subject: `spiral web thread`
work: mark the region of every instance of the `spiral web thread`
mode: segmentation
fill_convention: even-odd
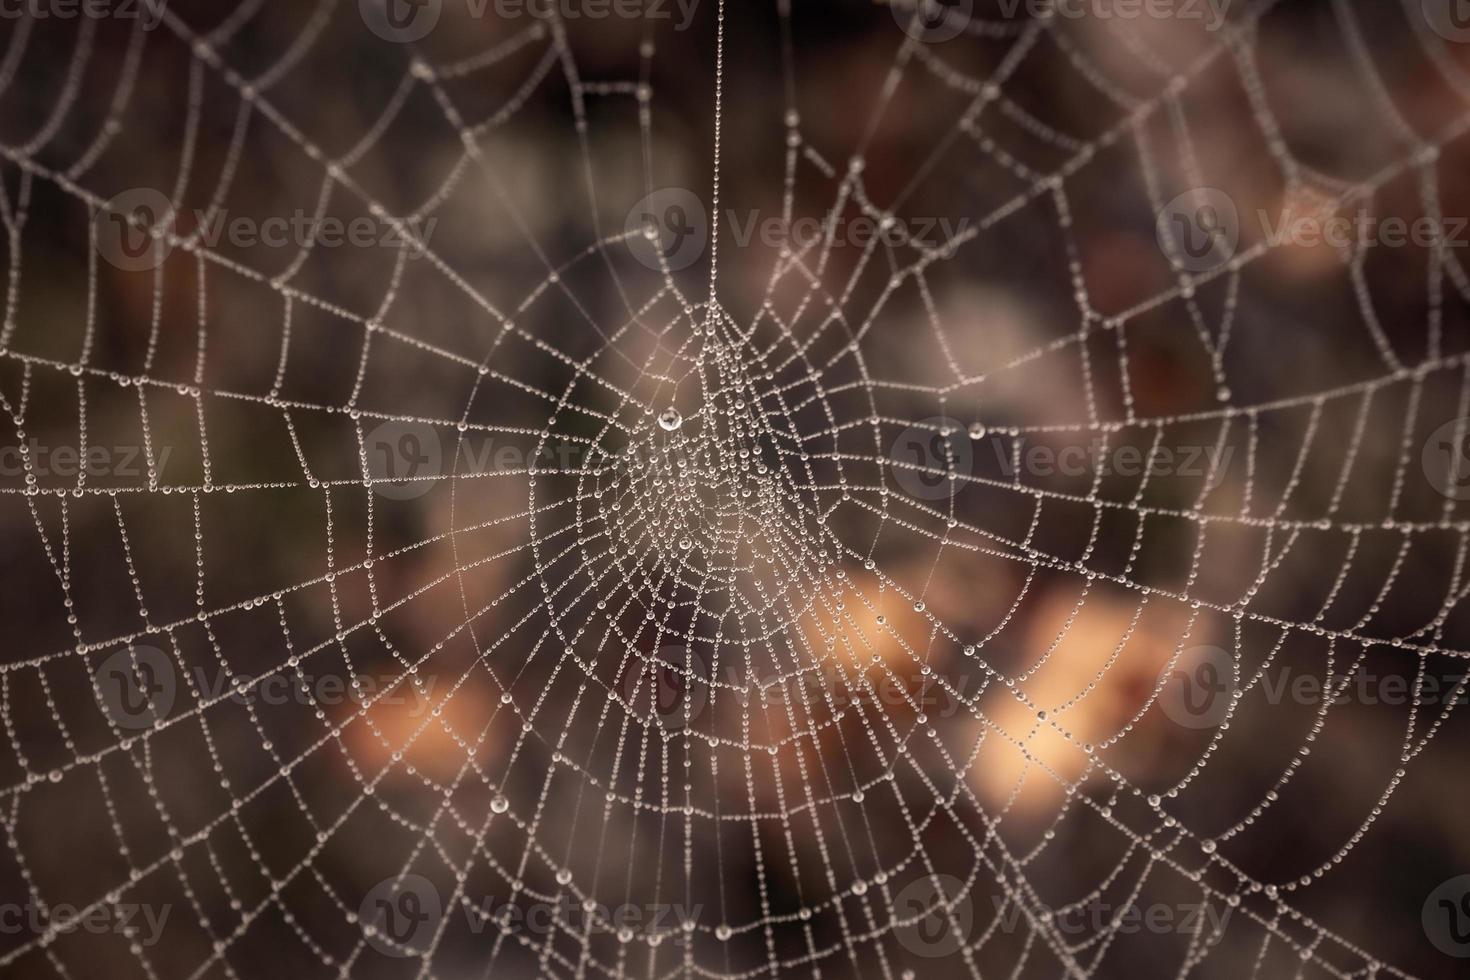
[[[28,62],[38,29],[25,19],[7,29],[0,95],[51,99],[28,139],[2,146],[8,269],[1,392],[16,444],[62,417],[81,440],[134,412],[147,478],[58,482],[32,471],[3,489],[53,576],[29,584],[55,647],[12,652],[5,671],[7,880],[37,908],[174,902],[163,946],[111,946],[118,969],[147,976],[255,976],[263,944],[326,975],[525,976],[992,975],[1107,976],[1127,935],[1112,921],[1082,937],[1057,927],[1066,912],[1103,899],[1116,908],[1154,889],[1200,904],[1220,926],[1162,940],[1167,974],[1204,975],[1218,957],[1238,976],[1406,976],[1373,956],[1373,937],[1342,934],[1306,912],[1452,717],[1454,698],[1401,709],[1391,768],[1336,779],[1378,781],[1320,859],[1281,878],[1232,858],[1232,844],[1265,829],[1345,707],[1316,705],[1241,819],[1189,827],[1177,808],[1250,726],[1240,719],[1205,731],[1177,779],[1156,779],[1127,755],[1158,723],[1166,677],[1211,638],[1230,654],[1244,713],[1268,666],[1308,644],[1339,684],[1369,659],[1408,664],[1415,688],[1441,671],[1464,693],[1455,631],[1469,527],[1451,497],[1421,493],[1422,435],[1470,408],[1466,355],[1446,325],[1470,288],[1454,249],[1434,248],[1424,273],[1426,304],[1412,353],[1376,312],[1363,251],[1344,264],[1360,317],[1332,328],[1372,347],[1371,372],[1254,401],[1229,347],[1256,270],[1282,260],[1282,248],[1255,241],[1214,271],[1170,273],[1168,287],[1111,314],[1095,308],[1073,230],[1074,187],[1123,153],[1159,210],[1182,172],[1205,185],[1184,100],[1208,72],[1238,84],[1281,181],[1331,204],[1362,202],[1407,177],[1439,218],[1440,152],[1464,134],[1469,113],[1424,136],[1399,112],[1348,0],[1333,5],[1342,46],[1397,154],[1365,180],[1317,173],[1287,149],[1256,64],[1256,28],[1279,4],[1250,3],[1187,65],[1131,47],[1157,77],[1152,96],[1130,96],[1057,17],[967,22],[963,37],[1000,51],[986,70],[891,27],[896,54],[847,165],[805,141],[792,12],[781,3],[785,214],[805,203],[884,221],[945,153],[990,161],[1017,189],[941,244],[865,245],[831,290],[829,239],[778,256],[758,303],[724,302],[736,247],[714,221],[705,278],[627,264],[630,240],[598,192],[611,169],[641,166],[641,193],[660,188],[652,66],[669,44],[644,25],[637,79],[587,80],[561,21],[537,22],[453,63],[391,44],[392,96],[345,154],[331,155],[271,94],[359,13],[333,1],[308,6],[279,61],[244,71],[223,55],[264,13],[248,0],[205,30],[173,10],[102,64],[96,22],[77,21],[66,57]],[[184,121],[151,185],[219,207],[267,140],[314,174],[311,202],[350,201],[413,240],[422,219],[451,209],[472,182],[493,196],[530,267],[514,304],[492,303],[454,255],[422,240],[337,299],[301,284],[354,254],[303,247],[286,267],[255,268],[176,230],[134,313],[108,314],[91,215],[123,187],[107,173],[115,140],[149,125],[139,80],[186,63],[168,106]],[[1071,291],[1072,328],[977,373],[930,279],[1029,216],[1053,229]],[[1187,429],[1239,448],[1232,480],[1199,479],[1192,494],[1156,500],[1147,474],[1121,493],[1097,474],[1066,490],[986,471],[991,442],[1018,453],[1025,437],[1166,441]],[[581,253],[556,259],[534,237],[489,141],[554,80],[569,99],[591,235]],[[423,505],[377,492],[405,480],[373,472],[368,433],[385,421],[434,430],[449,453],[477,434],[511,439],[531,464],[425,475],[448,499],[422,536],[383,547],[394,511]],[[63,257],[25,252],[27,229],[62,212],[87,232],[84,325],[69,354],[27,318],[25,285]],[[97,664],[147,644],[178,663],[224,670],[224,690],[183,689],[165,718],[129,732],[104,711]],[[905,84],[955,99],[941,144],[910,161],[906,191],[885,205],[868,197],[866,143]],[[370,154],[414,154],[392,138],[409,105],[462,141],[435,193],[398,215],[353,175]],[[340,713],[290,705],[309,736],[277,740],[278,721],[247,696],[266,679],[366,657],[391,666],[379,695]],[[1208,405],[1163,416],[1135,406],[1133,332],[1161,311],[1209,367]],[[1117,116],[1090,139],[1060,131],[1008,96],[1014,77],[1043,46],[1057,52]],[[233,520],[322,542],[320,565],[239,594],[215,583],[236,558],[214,539]],[[368,888],[415,875],[433,882],[446,913],[400,950],[359,915]],[[988,386],[1052,369],[1075,382],[1086,417],[1023,424],[986,416]],[[591,915],[528,934],[485,912],[483,894],[504,902],[660,903],[692,914],[629,927]],[[353,380],[345,402],[292,398],[293,330],[309,319],[328,331]],[[710,213],[718,215],[728,127],[748,107],[725,81],[737,11],[722,3],[713,16]],[[374,384],[433,363],[467,390],[460,416],[432,415],[373,398]],[[889,377],[873,349],[905,291],[921,312],[908,326],[940,352],[923,380]],[[1341,553],[1317,613],[1279,613],[1264,599],[1303,551]],[[80,944],[105,940],[53,927],[5,946],[4,967],[77,977]],[[1450,558],[1419,623],[1397,631],[1377,621],[1423,549]],[[248,411],[286,458],[280,473],[254,480],[249,447],[212,448],[211,421]],[[1075,733],[1072,720],[1140,658],[1147,682],[1109,732]],[[275,365],[267,384],[243,391],[216,383],[214,353],[240,332]],[[597,158],[589,138],[601,102],[635,106],[638,147],[615,164]],[[77,584],[101,550],[124,567],[126,613],[89,611]],[[197,162],[208,92],[232,99],[227,154],[202,192]],[[192,571],[195,607],[160,619],[143,551]],[[399,299],[417,275],[464,303],[460,332],[447,334]],[[953,622],[954,595],[989,577],[1016,584],[985,629]],[[53,823],[49,849],[101,848],[102,887],[58,872],[31,835]],[[494,112],[470,113],[459,89],[512,63],[526,66]],[[1087,887],[1058,887],[1051,851],[1080,835],[1098,858]],[[1043,589],[1067,598],[1047,640],[1015,640],[1022,609]],[[1043,683],[1078,629],[1105,636],[1103,659],[1068,668],[1069,690]],[[1235,533],[1255,535],[1233,598],[1203,587]],[[1463,99],[1470,79],[1405,4],[1422,55]],[[238,287],[270,298],[276,322],[233,320],[214,293]],[[147,330],[144,362],[109,366],[108,330]],[[1146,561],[1165,525],[1187,537],[1183,566],[1162,573]],[[376,700],[415,685],[435,709],[404,724]],[[262,517],[290,494],[314,501],[319,522],[304,529]],[[921,922],[960,937],[942,958],[915,958],[911,934]],[[166,441],[192,446],[197,478],[175,482],[155,452]],[[327,855],[343,840],[370,854],[373,871],[345,881]],[[108,103],[89,140],[57,138],[99,91]],[[613,283],[618,316],[581,301],[581,275]],[[167,375],[163,352],[182,330],[192,346],[192,375]],[[347,466],[312,458],[328,430],[349,438]],[[1059,164],[1036,170],[1007,137],[1047,146]],[[429,554],[433,572],[407,586],[390,569]],[[911,461],[891,449],[906,430],[937,452]],[[407,644],[392,623],[412,615],[437,627]],[[1113,633],[1087,619],[1104,600],[1124,611]],[[300,623],[307,602],[331,610],[327,632]],[[86,799],[71,822],[57,824],[61,791]],[[680,694],[660,718],[655,687],[671,676]],[[975,786],[981,772],[1012,774],[996,797]],[[1323,467],[1334,474],[1319,501],[1300,489]],[[1023,802],[1037,784],[1055,794],[1042,815]],[[1073,551],[1047,531],[1060,522],[1081,531]],[[533,326],[553,305],[568,337]],[[557,385],[517,376],[531,356]],[[267,832],[251,811],[295,814]],[[938,877],[928,904],[898,900]],[[905,474],[944,493],[907,494]]]

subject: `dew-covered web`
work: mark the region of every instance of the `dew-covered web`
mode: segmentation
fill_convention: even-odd
[[[639,17],[475,16],[448,0],[423,38],[387,38],[371,2],[171,4],[159,20],[23,18],[0,21],[0,146],[6,294],[0,337],[5,555],[1,895],[29,910],[26,929],[0,928],[0,968],[23,976],[854,977],[1377,977],[1417,975],[1421,903],[1467,856],[1416,840],[1463,840],[1446,813],[1464,798],[1452,755],[1466,653],[1467,276],[1458,254],[1470,72],[1419,1],[1231,4],[1225,23],[1064,15],[1048,2],[951,10],[703,0],[686,27],[645,3]],[[1429,243],[1304,245],[1271,238],[1282,217],[1364,212],[1432,221]],[[299,212],[313,231],[276,246],[217,229]],[[373,240],[331,244],[315,231],[328,219],[368,221]],[[66,467],[56,447],[102,451],[98,466]],[[1396,700],[1360,678],[1401,681]]]

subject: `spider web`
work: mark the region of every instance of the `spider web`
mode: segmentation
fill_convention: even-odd
[[[1425,820],[1440,793],[1463,682],[1466,536],[1458,456],[1470,407],[1463,311],[1470,280],[1442,230],[1423,249],[1305,248],[1261,235],[1251,214],[1409,213],[1449,228],[1470,75],[1418,5],[1240,3],[1222,27],[1064,15],[1048,3],[1020,13],[706,4],[685,34],[646,8],[632,21],[459,20],[406,44],[373,35],[369,5],[170,6],[154,28],[140,20],[8,20],[1,76],[7,280],[0,391],[20,469],[4,478],[10,649],[3,669],[5,892],[41,915],[39,929],[6,935],[0,965],[29,975],[288,976],[1410,976],[1376,947],[1390,917],[1418,928],[1418,902],[1387,887],[1396,854],[1373,834],[1398,809]],[[1169,230],[1176,207],[1236,206],[1239,244],[1204,260]],[[210,233],[237,216],[262,221],[296,208],[313,231],[278,249]],[[65,473],[55,446],[136,447],[136,461]],[[818,234],[743,242],[733,208]],[[161,931],[78,929],[89,916],[121,924],[138,905],[169,911]],[[328,217],[370,222],[374,241],[333,247],[319,230]],[[1405,680],[1396,705],[1352,696],[1364,671]],[[1317,681],[1317,698],[1272,696],[1280,672]],[[866,24],[861,57],[833,50],[848,21]],[[1139,928],[1138,909],[1165,910],[1168,925]]]

